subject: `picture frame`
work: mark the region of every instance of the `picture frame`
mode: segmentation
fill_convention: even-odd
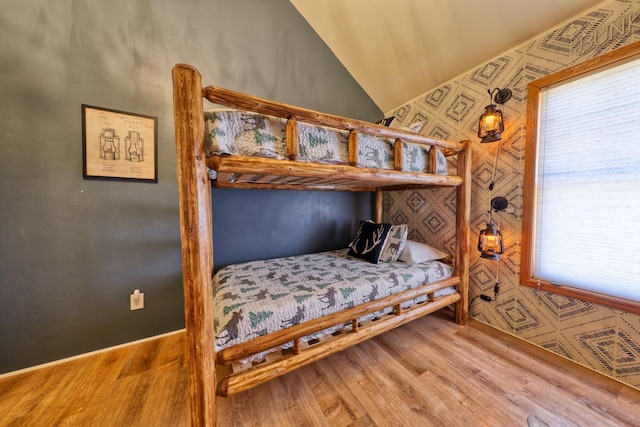
[[[157,117],[82,104],[83,175],[83,179],[130,180],[158,183],[157,139],[158,129]]]

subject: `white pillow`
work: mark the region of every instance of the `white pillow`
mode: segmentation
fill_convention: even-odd
[[[404,249],[398,259],[409,264],[419,264],[428,261],[442,259],[448,257],[449,255],[429,245],[411,240],[407,240]]]

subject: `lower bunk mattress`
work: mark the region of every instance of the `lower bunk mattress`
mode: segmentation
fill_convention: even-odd
[[[348,248],[334,251],[234,264],[220,269],[213,278],[214,300],[214,319],[216,342],[216,351],[313,319],[317,318],[406,290],[451,277],[452,267],[439,261],[430,261],[419,264],[409,264],[402,262],[372,264],[364,260],[347,255]],[[436,297],[456,293],[455,287],[448,287],[435,292]]]

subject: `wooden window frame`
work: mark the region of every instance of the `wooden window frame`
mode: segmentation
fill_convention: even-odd
[[[589,73],[607,68],[623,61],[640,58],[640,42],[636,42],[587,61],[556,72],[534,81],[528,84],[528,97],[527,104],[525,161],[523,199],[522,245],[520,271],[520,284],[526,286],[553,293],[566,296],[632,313],[640,314],[640,302],[633,301],[572,287],[565,285],[559,286],[543,280],[539,280],[534,277],[534,267],[532,261],[532,245],[534,241],[536,197],[535,187],[537,156],[538,124],[540,93],[543,89],[567,80],[577,78]]]

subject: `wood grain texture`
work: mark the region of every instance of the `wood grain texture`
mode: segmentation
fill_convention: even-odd
[[[336,179],[326,183],[304,184],[304,186],[297,184],[282,184],[274,182],[270,183],[238,182],[229,183],[222,174],[218,176],[223,178],[212,183],[212,186],[218,188],[250,189],[287,190],[323,191],[336,191],[359,192],[371,192],[375,191],[375,187],[365,187],[355,186],[351,183],[347,184],[338,183]],[[278,181],[283,177],[271,177]]]
[[[220,426],[443,426],[527,426],[527,416],[533,416],[550,426],[637,426],[640,419],[640,390],[630,387],[472,319],[466,328],[452,323],[449,312],[438,312],[417,320],[230,398],[217,398]],[[0,379],[0,426],[63,426],[187,426],[191,423],[185,333],[178,333],[155,340]]]
[[[374,218],[377,223],[382,223],[383,221],[383,217],[384,209],[383,205],[384,199],[384,194],[382,190],[378,189],[377,189],[375,193],[375,199]]]
[[[397,185],[425,185],[454,187],[461,185],[462,179],[458,176],[429,174],[414,172],[377,169],[338,164],[327,164],[308,162],[301,162],[278,159],[255,157],[233,156],[215,156],[207,161],[209,167],[217,171],[219,175],[233,174],[235,178],[232,182],[242,182],[241,175],[246,175],[250,178],[255,176],[290,177],[304,190],[303,186],[306,182],[300,181],[299,178],[308,178],[308,184],[317,184],[318,180],[330,178],[330,180],[342,180],[346,183],[361,187],[366,185],[377,187],[385,187]]]
[[[192,67],[184,65],[175,65],[172,75],[173,79],[174,124],[175,130],[182,258],[185,323],[189,344],[187,348],[190,370],[192,422],[196,426],[216,425],[215,394],[215,362],[213,308],[213,299],[211,285],[213,262],[211,201],[211,188],[206,169],[205,158],[204,119],[202,103],[202,87],[200,74]]]
[[[286,140],[287,156],[289,160],[296,160],[299,154],[299,131],[298,124],[296,119],[292,117],[287,120],[286,127]]]
[[[359,139],[359,133],[355,131],[350,131],[348,138],[348,164],[351,166],[357,167],[358,165]]]
[[[437,169],[437,155],[438,151],[434,149],[430,149],[429,151],[428,158],[428,170],[430,173],[434,173]]]
[[[469,252],[470,238],[471,187],[472,183],[471,175],[472,163],[472,142],[467,140],[463,144],[463,150],[458,154],[457,165],[458,174],[462,179],[462,183],[456,190],[456,250],[455,273],[461,280],[458,290],[461,295],[461,300],[456,306],[456,323],[462,325],[466,325],[468,318],[468,306],[469,272],[470,256]]]
[[[397,170],[402,170],[402,166],[404,161],[404,157],[403,148],[404,143],[400,139],[396,139],[394,145],[393,144],[394,154],[394,169]],[[433,170],[429,170],[430,173]]]

